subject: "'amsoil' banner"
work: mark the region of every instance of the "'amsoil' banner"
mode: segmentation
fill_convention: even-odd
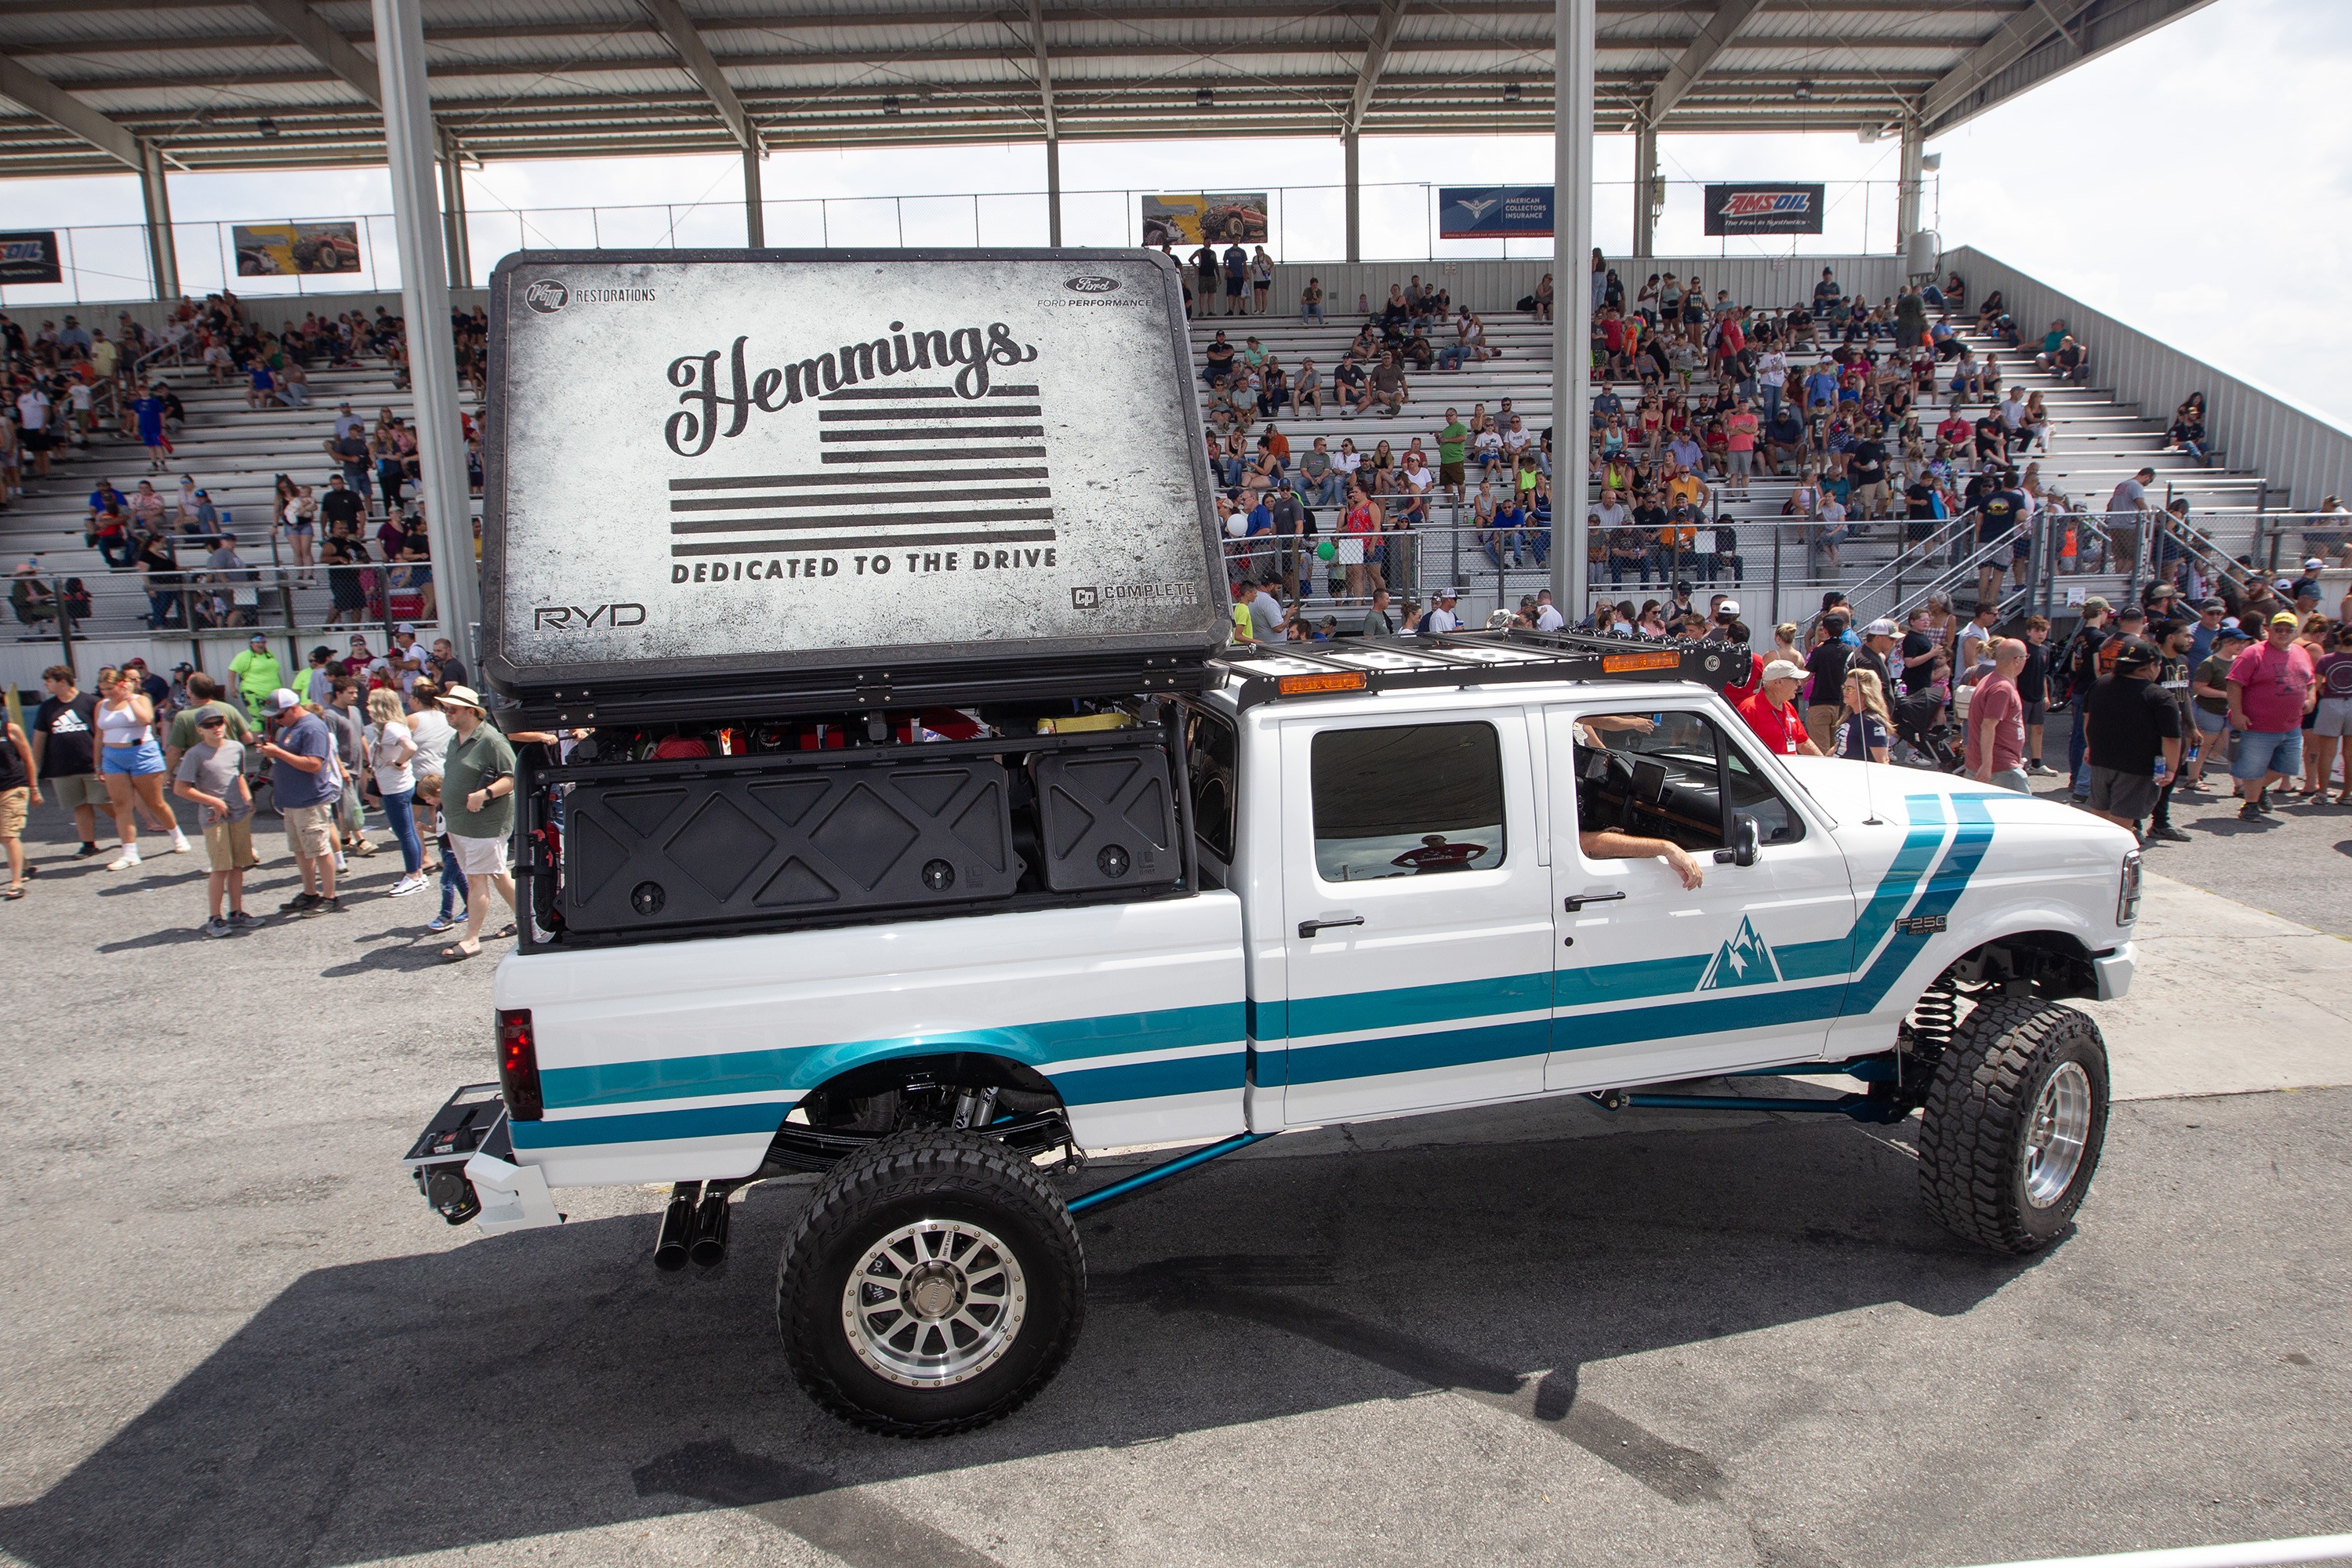
[[[1710,237],[1796,234],[1817,235],[1823,233],[1824,184],[1709,184],[1705,187],[1705,234]]]
[[[0,284],[58,283],[62,279],[58,244],[55,231],[21,231],[0,233]]]

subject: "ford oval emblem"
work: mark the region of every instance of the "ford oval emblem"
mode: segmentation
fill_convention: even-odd
[[[1074,292],[1085,294],[1102,294],[1116,291],[1121,287],[1117,279],[1102,276],[1081,276],[1066,280],[1065,288]]]

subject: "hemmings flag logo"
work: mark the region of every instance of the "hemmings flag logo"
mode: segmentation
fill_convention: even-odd
[[[1705,232],[1709,237],[1779,234],[1822,234],[1825,186],[1815,184],[1711,184],[1706,187]]]

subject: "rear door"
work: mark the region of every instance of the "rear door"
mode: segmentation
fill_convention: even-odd
[[[1741,723],[1696,695],[1642,710],[1598,698],[1547,710],[1550,819],[1560,825],[1552,866],[1559,921],[1554,1038],[1545,1079],[1550,1091],[1690,1076],[1822,1055],[1851,963],[1854,902],[1846,863],[1826,818],[1804,794],[1766,763]],[[1637,853],[1643,840],[1674,842],[1696,858],[1704,881],[1689,889],[1663,857]],[[1741,816],[1756,819],[1760,847],[1752,865],[1734,865],[1728,855]]]
[[[1518,709],[1432,708],[1423,712],[1290,720],[1281,724],[1282,898],[1286,973],[1284,1122],[1294,1126],[1539,1093],[1551,1023],[1551,879],[1537,830],[1529,721]]]

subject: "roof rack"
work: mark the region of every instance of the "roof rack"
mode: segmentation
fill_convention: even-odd
[[[1345,638],[1324,643],[1233,648],[1211,657],[1211,666],[1223,670],[1241,709],[1279,699],[1500,683],[1618,680],[1698,682],[1718,689],[1752,668],[1747,645],[1675,638],[1648,642],[1570,631],[1549,633],[1516,629],[1444,633],[1434,637]]]

